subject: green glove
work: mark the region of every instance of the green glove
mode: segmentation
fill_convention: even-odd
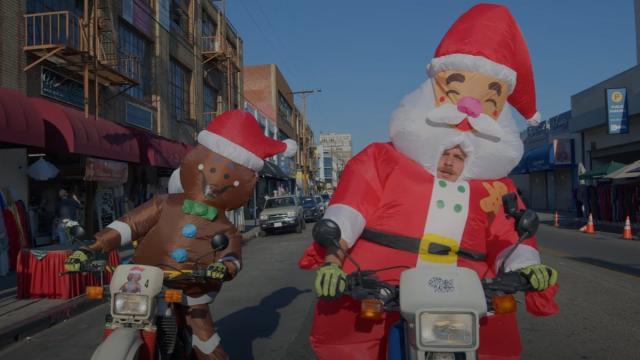
[[[525,276],[529,281],[529,282],[535,290],[540,291],[544,290],[549,287],[553,285],[557,282],[557,275],[558,275],[556,270],[548,266],[540,264],[534,264],[526,267],[520,270]]]
[[[230,275],[228,270],[225,264],[221,262],[216,262],[209,265],[206,272],[207,276],[213,279],[221,281],[225,281],[229,279]]]
[[[89,250],[79,249],[81,250],[76,250],[73,254],[66,259],[64,265],[65,271],[70,272],[79,272],[82,265],[87,263],[92,259],[92,254]]]
[[[334,299],[340,297],[346,289],[346,274],[338,265],[331,263],[327,263],[316,271],[315,289],[318,297]]]

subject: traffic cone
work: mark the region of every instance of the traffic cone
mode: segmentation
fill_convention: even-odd
[[[586,226],[586,227],[585,233],[592,234],[596,234],[593,221],[591,212],[589,215],[588,222]]]
[[[623,234],[622,238],[627,240],[631,240],[632,238],[632,234],[630,220],[628,215],[626,218],[626,219],[624,227]]]
[[[560,226],[559,223],[559,218],[557,210],[556,210],[554,214],[554,227],[558,227]]]

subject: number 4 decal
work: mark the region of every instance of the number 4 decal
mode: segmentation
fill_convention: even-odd
[[[146,289],[147,288],[149,287],[149,279],[147,279],[144,285]]]

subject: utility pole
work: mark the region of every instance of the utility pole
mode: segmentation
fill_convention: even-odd
[[[304,132],[305,128],[304,123],[301,127],[298,120],[297,127],[297,134],[303,133],[303,136],[299,137],[302,139],[302,144],[300,144],[300,164],[303,169],[303,174],[307,173],[306,172],[306,166],[308,166],[306,157],[308,152],[307,146],[309,145],[304,142]],[[303,118],[306,123],[307,119],[307,96],[314,93],[318,93],[323,91],[320,89],[304,89],[306,90],[295,91],[290,94],[298,94],[302,98],[303,104]],[[308,181],[305,179],[303,179],[303,190],[305,194],[307,193]]]

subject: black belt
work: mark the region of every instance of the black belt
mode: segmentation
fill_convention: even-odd
[[[361,238],[379,245],[395,249],[418,254],[420,245],[420,239],[387,233],[377,230],[365,228],[361,234]],[[472,251],[467,249],[459,248],[456,255],[475,261],[482,261],[486,259],[486,254]],[[450,251],[448,247],[435,243],[431,243],[428,250],[429,254],[440,255],[448,255]]]

